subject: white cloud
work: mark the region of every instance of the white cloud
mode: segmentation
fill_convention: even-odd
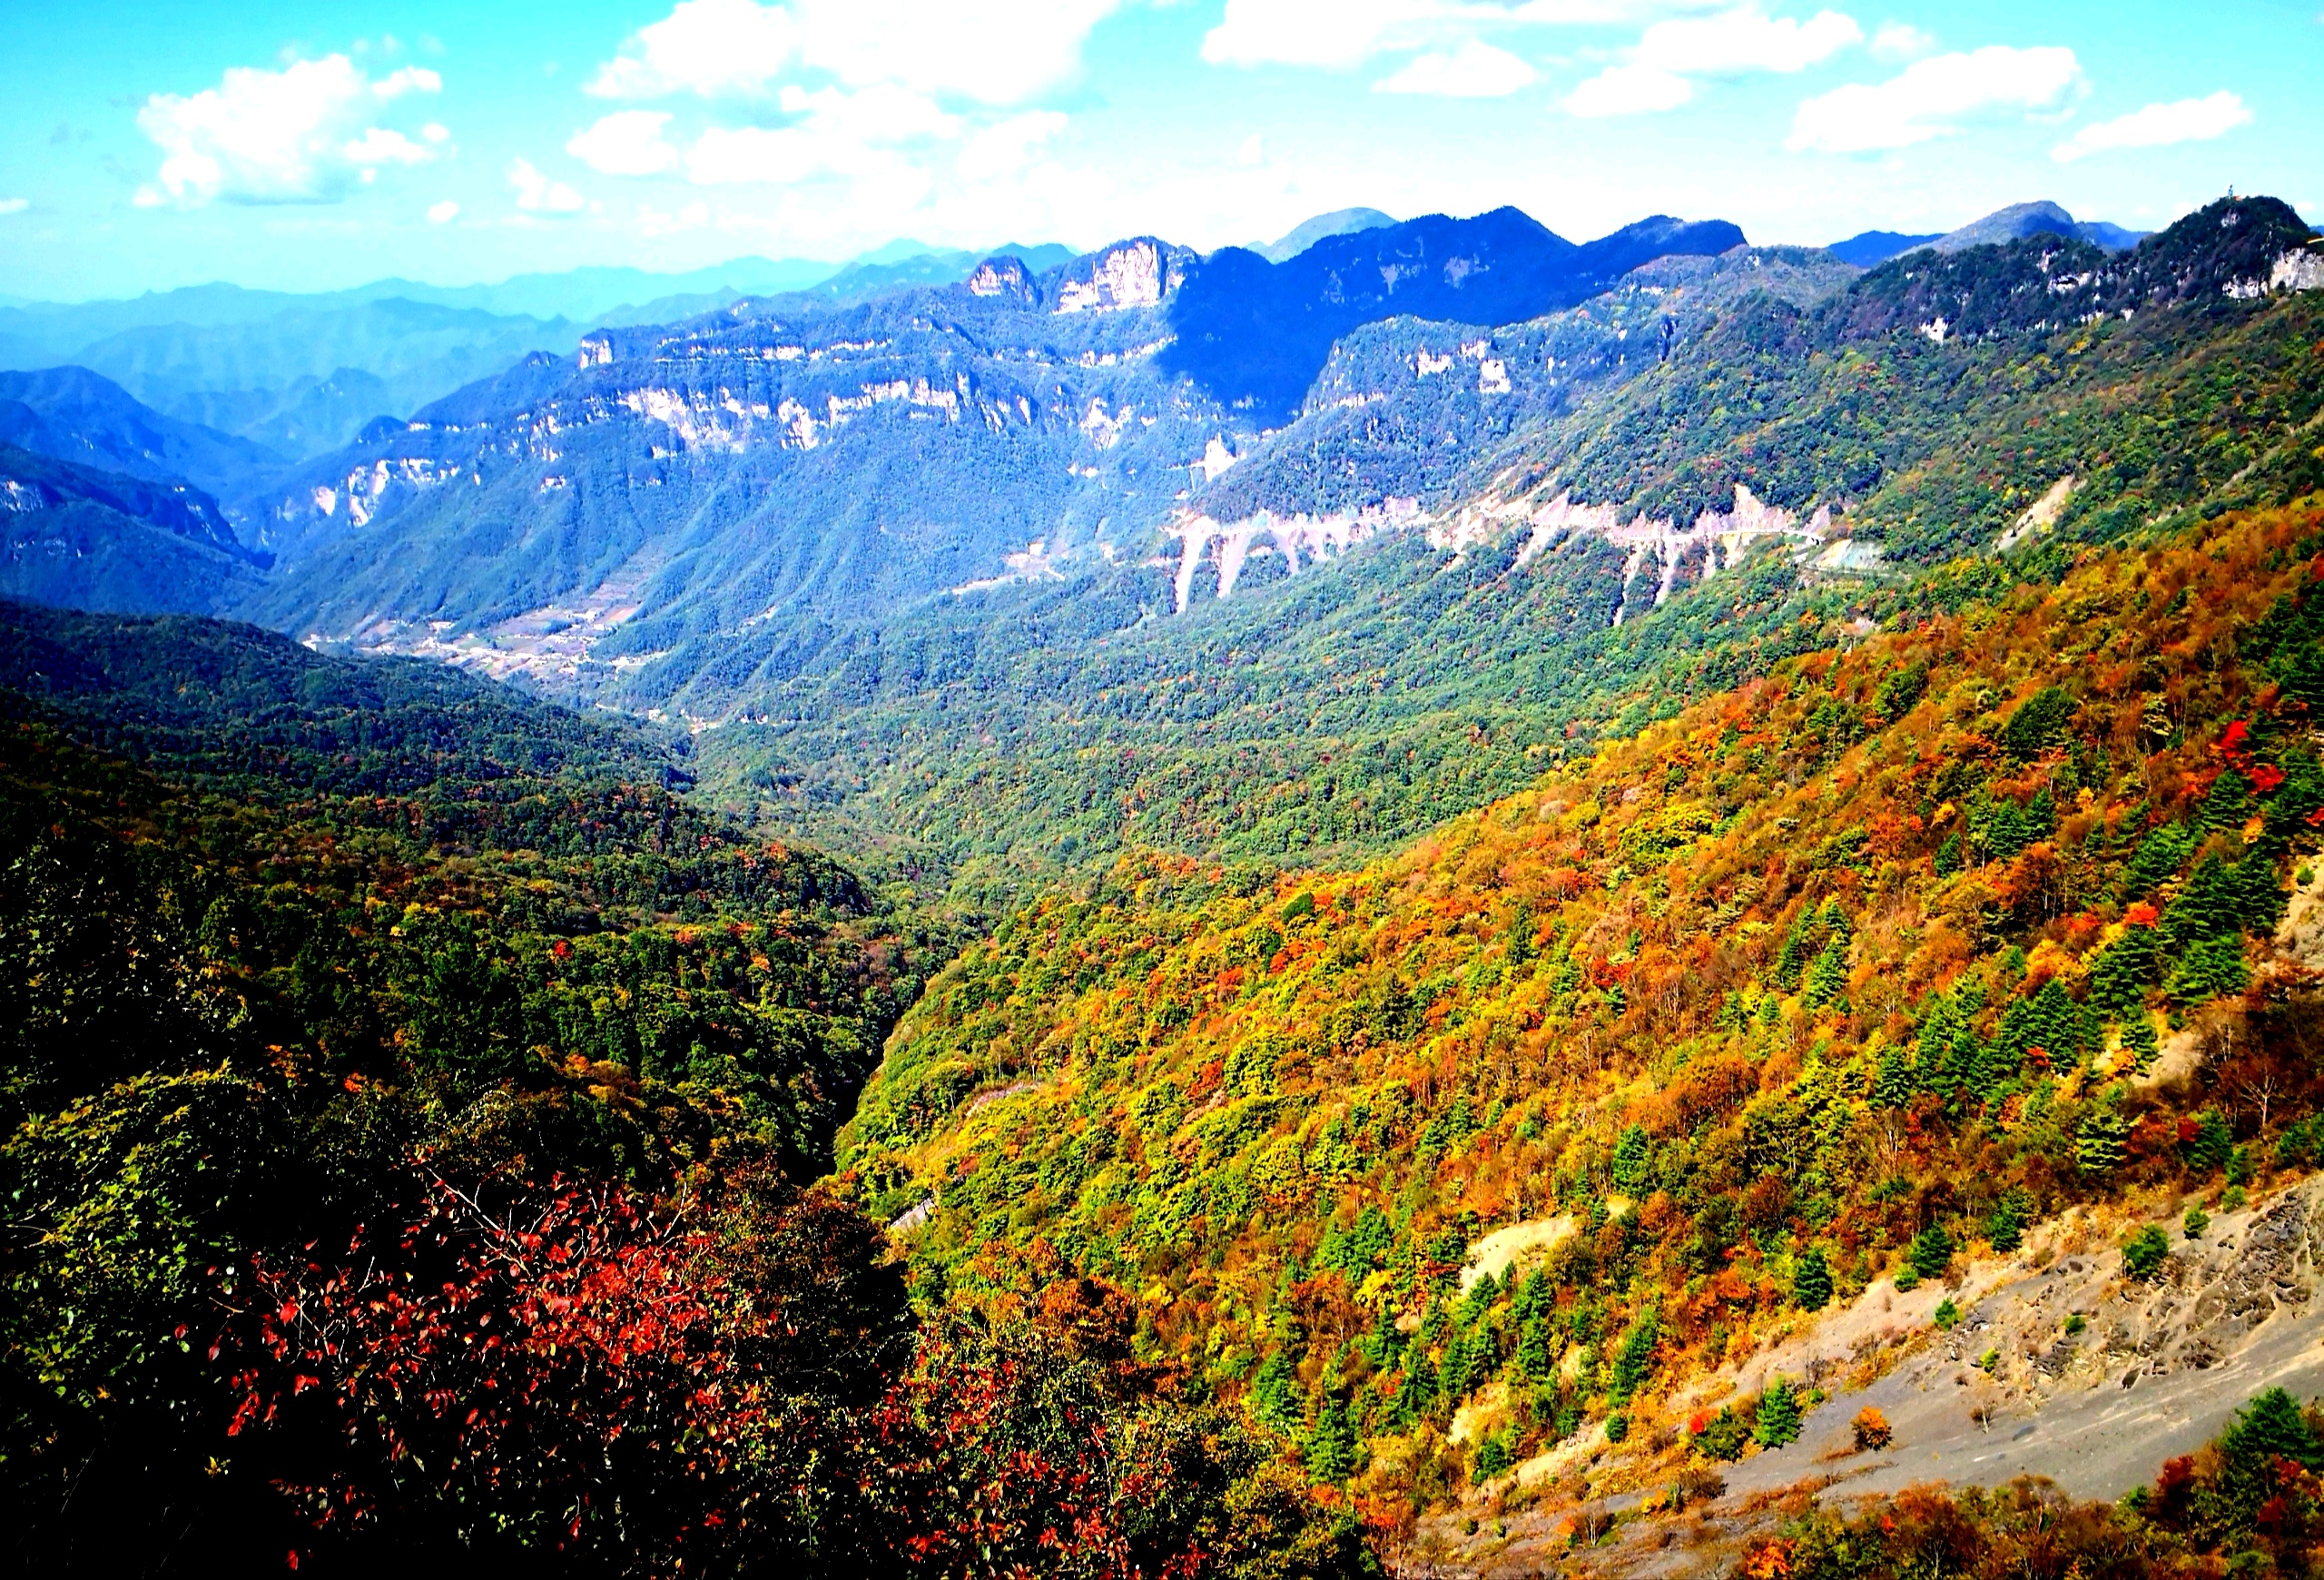
[[[996,181],[1013,176],[1029,165],[1042,146],[1060,133],[1068,123],[1066,114],[1052,111],[1032,111],[1004,120],[970,137],[958,158],[960,173],[971,181]]]
[[[1377,54],[1398,50],[1449,49],[1481,27],[1603,25],[1650,21],[1659,16],[1732,7],[1737,0],[1226,0],[1223,19],[1204,36],[1201,57],[1213,64],[1252,66],[1274,64],[1343,69],[1356,66]]]
[[[684,0],[663,20],[638,31],[588,84],[588,92],[604,97],[648,98],[687,93],[706,98],[767,94],[794,66],[826,72],[852,88],[886,84],[993,104],[1017,104],[1070,77],[1079,67],[1081,47],[1090,30],[1123,0],[789,0],[788,4],[760,5],[754,0]]]
[[[1419,54],[1396,73],[1373,84],[1376,92],[1453,97],[1503,97],[1533,84],[1538,74],[1528,63],[1506,50],[1472,39],[1450,53],[1431,52]]]
[[[374,167],[390,164],[410,166],[424,163],[434,157],[432,151],[414,143],[399,132],[376,126],[368,129],[360,138],[347,143],[340,151],[342,157],[357,167]]]
[[[1668,111],[1691,101],[1694,90],[1688,79],[1659,67],[1643,64],[1613,66],[1583,82],[1562,102],[1569,113],[1579,117],[1594,118]]]
[[[371,90],[375,97],[383,102],[389,102],[413,92],[434,94],[441,91],[441,79],[438,74],[428,68],[409,66],[400,68],[373,85]]]
[[[797,44],[797,29],[789,13],[778,5],[759,5],[752,0],[683,0],[666,18],[638,30],[616,58],[604,64],[585,91],[598,96],[622,98],[655,97],[684,92],[705,97],[761,91],[789,63]]]
[[[1414,26],[1443,16],[1451,8],[1433,0],[1228,0],[1222,21],[1204,36],[1201,57],[1211,64],[1249,66],[1271,64],[1345,69],[1361,64],[1402,34],[1412,44],[1426,36]]]
[[[1098,23],[1118,9],[1122,0],[793,0],[805,34],[803,58],[854,86],[890,82],[921,91],[998,105],[1018,104],[1070,79],[1079,70],[1082,45]]]
[[[1884,84],[1850,84],[1801,104],[1787,146],[1793,149],[1847,153],[1903,148],[1953,133],[1963,121],[2056,108],[2083,79],[2073,50],[2053,46],[2022,49],[1996,45],[1920,60]]]
[[[923,94],[891,84],[874,84],[852,93],[832,87],[809,91],[793,84],[783,88],[780,105],[788,114],[806,116],[805,129],[819,136],[878,144],[897,144],[931,137],[948,137],[958,133],[960,123]]]
[[[1934,52],[1938,44],[1934,35],[1914,25],[1900,22],[1891,21],[1882,25],[1875,33],[1869,45],[1871,52],[1880,59],[1895,62],[1911,61]]]
[[[570,185],[551,180],[524,158],[517,158],[507,167],[507,177],[517,194],[517,209],[529,213],[568,214],[581,211],[586,202]]]
[[[5,199],[0,199],[0,216],[12,215],[25,212],[30,207],[30,200],[21,197],[15,197]]]
[[[293,63],[278,72],[242,66],[226,70],[219,86],[189,95],[154,94],[139,111],[136,123],[164,155],[155,181],[136,193],[139,205],[195,207],[219,198],[252,202],[328,201],[384,164],[418,164],[432,155],[402,133],[372,123],[378,106],[410,94],[439,92],[440,77],[425,68],[405,67],[375,84],[343,54]]]
[[[685,157],[688,178],[697,184],[793,184],[819,178],[840,177],[872,183],[891,193],[911,184],[924,191],[928,177],[916,171],[908,178],[909,163],[894,151],[897,146],[957,136],[961,123],[927,97],[894,85],[873,86],[856,93],[832,87],[811,92],[792,84],[782,91],[781,108],[803,119],[787,127],[712,128],[696,140]]]
[[[672,117],[667,112],[635,110],[609,114],[567,141],[566,152],[601,173],[620,176],[649,176],[675,170],[680,163],[679,150],[663,137],[663,131]]]
[[[2053,150],[2053,157],[2063,163],[2097,153],[2122,149],[2153,147],[2214,139],[2254,121],[2253,113],[2236,93],[2221,91],[2203,98],[2153,104],[2112,121],[2082,128],[2071,138]]]
[[[1773,18],[1748,5],[1713,16],[1660,22],[1647,29],[1637,52],[1637,63],[1679,74],[1715,76],[1756,72],[1796,74],[1863,41],[1862,29],[1852,17],[1826,9],[1804,23],[1792,18]]]
[[[1751,73],[1796,74],[1863,41],[1864,34],[1853,17],[1826,9],[1807,21],[1770,17],[1751,5],[1710,16],[1661,21],[1648,28],[1628,63],[1610,67],[1583,83],[1564,101],[1570,113],[1584,117],[1663,112],[1689,103],[1693,97],[1692,77],[1732,77]]]
[[[460,206],[458,202],[448,200],[432,204],[427,211],[427,217],[430,223],[439,225],[448,223],[458,216]]]

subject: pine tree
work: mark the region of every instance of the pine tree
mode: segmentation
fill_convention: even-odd
[[[1903,1108],[1912,1100],[1916,1085],[1913,1065],[1903,1044],[1891,1044],[1881,1055],[1872,1093],[1872,1101],[1876,1106],[1887,1109]]]
[[[1632,1125],[1622,1132],[1614,1150],[1612,1170],[1614,1182],[1620,1189],[1634,1196],[1642,1193],[1649,1181],[1652,1150],[1650,1139],[1641,1126]]]
[[[1415,1344],[1406,1351],[1403,1365],[1403,1381],[1397,1397],[1398,1413],[1406,1424],[1415,1423],[1433,1411],[1439,1397],[1438,1378],[1435,1368],[1423,1347]]]
[[[1786,936],[1780,947],[1773,970],[1773,979],[1778,991],[1787,993],[1796,991],[1807,956],[1807,917],[1803,915],[1800,922]]]
[[[1302,1426],[1304,1414],[1297,1391],[1296,1368],[1288,1348],[1278,1348],[1271,1352],[1256,1377],[1250,1391],[1250,1411],[1256,1420],[1287,1436],[1295,1436]]]
[[[1336,1387],[1326,1388],[1316,1410],[1314,1426],[1302,1447],[1302,1458],[1309,1473],[1319,1482],[1339,1483],[1345,1480],[1355,1466],[1356,1437],[1344,1402]]]
[[[1809,966],[1802,990],[1802,1002],[1811,1011],[1838,1002],[1845,994],[1847,978],[1846,943],[1844,937],[1836,933]]]
[[[1788,1379],[1777,1378],[1769,1384],[1760,1398],[1753,1430],[1754,1439],[1763,1447],[1776,1449],[1799,1437],[1802,1425],[1802,1413],[1796,1390]]]
[[[1941,1225],[1931,1224],[1916,1235],[1907,1249],[1907,1258],[1916,1274],[1923,1279],[1934,1279],[1942,1273],[1951,1261],[1955,1249],[1953,1240]]]
[[[2126,1022],[2122,1029],[2122,1042],[2133,1073],[2143,1074],[2151,1068],[2159,1052],[2159,1043],[2152,1020],[2142,1012]]]
[[[2106,1175],[2120,1168],[2127,1158],[2127,1141],[2130,1127],[2116,1108],[2120,1089],[2109,1088],[2083,1114],[2076,1136],[2076,1166],[2082,1173],[2094,1177]]]
[[[2014,1198],[2005,1198],[1996,1207],[1987,1221],[1987,1238],[1994,1249],[2004,1254],[2014,1252],[2022,1247],[2025,1224],[2024,1213]]]
[[[1811,1248],[1800,1255],[1796,1266],[1794,1279],[1795,1299],[1801,1308],[1809,1311],[1820,1310],[1831,1300],[1834,1291],[1833,1280],[1824,1255],[1819,1248]]]
[[[2094,1006],[2116,1015],[2127,1015],[2144,1002],[2145,988],[2157,975],[2154,951],[2137,932],[2107,944],[2096,956],[2092,967],[2089,1002]]]

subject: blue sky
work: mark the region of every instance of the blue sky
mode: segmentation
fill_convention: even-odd
[[[0,294],[74,301],[218,280],[293,291],[340,288],[392,273],[450,285],[594,262],[681,271],[743,254],[842,259],[903,234],[952,246],[1059,240],[1085,247],[1146,232],[1203,248],[1276,235],[1312,212],[1364,203],[1403,216],[1516,204],[1577,241],[1654,212],[1735,220],[1757,241],[1827,242],[1868,227],[1937,232],[2011,201],[2050,196],[2082,216],[2152,229],[2226,190],[2272,193],[2324,219],[2324,1],[1955,0],[1952,4],[1689,0],[587,0],[554,5],[241,0],[236,5],[13,2],[0,8],[0,55],[15,66],[0,111]]]

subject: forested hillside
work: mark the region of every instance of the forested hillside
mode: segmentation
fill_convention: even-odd
[[[2324,513],[2314,504],[2223,517],[2145,548],[2085,548],[2053,585],[2007,585],[1969,564],[1928,578],[1868,640],[1827,643],[1588,755],[1375,865],[1275,875],[1149,854],[1019,911],[930,985],[842,1136],[842,1177],[876,1215],[902,1220],[922,1288],[970,1295],[1012,1287],[1044,1256],[1136,1293],[1141,1345],[1297,1441],[1312,1476],[1349,1488],[1383,1527],[1578,1433],[1657,1455],[1684,1436],[1699,1459],[1740,1452],[1753,1423],[1673,1416],[1672,1395],[1786,1321],[1888,1279],[1903,1289],[1988,1247],[2005,1250],[2062,1208],[2145,1186],[2248,1188],[2310,1162],[2319,1015],[2315,958],[2280,959],[2270,940],[2324,835],[2324,775],[2312,729],[2324,698]]]
[[[98,470],[0,443],[0,597],[112,611],[182,610],[210,613],[256,589],[265,558],[243,547],[217,501],[187,485]]]
[[[330,659],[244,626],[0,607],[0,1466],[18,1563],[39,1573],[387,1573],[419,1562],[548,1573],[852,1575],[1000,1562],[1039,1573],[1210,1572],[1354,1575],[1364,1567],[1353,1519],[1315,1501],[1270,1442],[1138,1358],[1118,1296],[1068,1280],[1024,1305],[915,1310],[876,1225],[812,1183],[896,1016],[955,949],[954,933],[824,855],[755,836],[684,801],[656,742],[425,664]]]
[[[265,489],[266,580],[223,506],[186,486],[2,450],[18,548],[85,518],[113,547],[51,558],[143,604],[234,602],[285,627],[0,605],[0,1456],[17,1550],[44,1573],[253,1569],[1293,1579],[1676,1563],[1666,1548],[1728,1541],[1744,1578],[2301,1573],[2316,1545],[2316,1425],[2206,1335],[2288,1344],[2324,1282],[2324,266],[2289,208],[2242,197],[2117,252],[2048,232],[1850,266],[1661,220],[1576,249],[1512,212],[1334,235],[1279,265],[1138,239],[1039,272],[1000,257],[955,287],[750,303],[527,359]],[[1800,1486],[1855,1453],[1997,1473],[1996,1389],[2033,1410],[2067,1371],[2158,1421],[2216,1364],[2218,1440],[2110,1514],[2033,1486],[1818,1510]],[[1848,1396],[1941,1395],[1955,1452]],[[106,453],[192,444],[138,419]],[[1481,302],[1483,325],[1388,313]]]
[[[2324,293],[2228,292],[2306,228],[2266,199],[2209,209],[2123,255],[2050,238],[1893,262],[1837,293],[1830,269],[1771,253],[1660,265],[1577,312],[1492,335],[1480,356],[1458,355],[1473,331],[1396,321],[1344,341],[1308,414],[1187,507],[1290,516],[1307,489],[1347,511],[1411,491],[1443,502],[1333,562],[1297,569],[1261,533],[1226,598],[1215,538],[1185,616],[1166,618],[1177,555],[1094,577],[999,589],[916,608],[910,622],[842,629],[782,675],[689,682],[678,705],[732,723],[698,739],[705,785],[736,802],[764,797],[787,829],[868,850],[895,841],[903,860],[988,904],[1104,852],[1138,846],[1266,862],[1370,854],[1524,783],[1549,763],[1833,640],[1843,624],[1919,605],[1915,573],[1971,550],[2013,550],[1984,564],[1993,583],[2053,577],[2073,544],[2116,542],[2171,514],[2294,498],[2324,483],[2316,425],[2324,394]],[[1727,546],[1698,512],[1733,510],[1738,483],[1793,520],[1790,532]],[[1550,525],[1565,499],[1609,508],[1629,535]],[[1675,324],[1667,360],[1624,360],[1662,321]],[[1479,393],[1482,357],[1506,358],[1510,393]],[[1961,326],[1939,343],[1922,330],[1942,313]],[[1423,379],[1415,369],[1438,355],[1461,371]],[[1821,540],[1804,531],[1819,509],[1836,520]]]

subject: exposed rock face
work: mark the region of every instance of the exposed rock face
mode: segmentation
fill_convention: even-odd
[[[1034,284],[1022,262],[1013,257],[1000,257],[987,260],[964,282],[973,295],[982,298],[1008,296],[1029,301],[1035,296]]]
[[[1148,237],[1113,247],[1090,260],[1086,279],[1070,272],[1059,285],[1055,311],[1060,314],[1159,306],[1184,278],[1184,263],[1192,256]]]
[[[2279,291],[2298,291],[2324,288],[2324,250],[2312,246],[2288,251],[2275,260],[2268,283],[2269,290]]]

